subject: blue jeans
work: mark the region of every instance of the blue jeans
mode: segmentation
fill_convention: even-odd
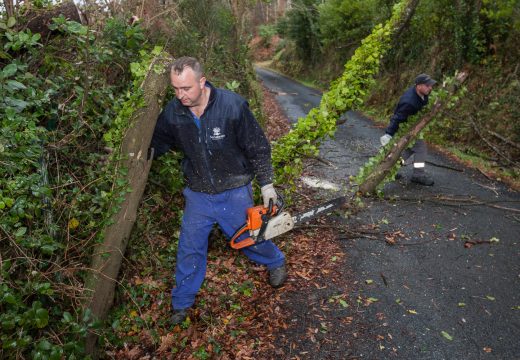
[[[172,290],[172,304],[174,309],[184,309],[192,306],[205,277],[207,261],[208,237],[213,226],[216,222],[229,239],[238,228],[246,222],[246,209],[253,206],[252,188],[250,184],[217,194],[209,194],[197,192],[185,188],[183,192],[186,204],[182,221],[177,254],[176,273],[175,272],[176,286]],[[255,263],[266,266],[270,270],[282,266],[286,260],[283,254],[271,241],[265,241],[255,245],[241,249],[242,253]],[[247,232],[240,237],[239,241],[249,236]]]

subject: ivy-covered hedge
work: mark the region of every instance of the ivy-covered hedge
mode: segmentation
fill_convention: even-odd
[[[112,173],[104,171],[103,134],[113,129],[119,110],[127,109],[126,96],[140,96],[131,87],[129,63],[140,59],[138,51],[144,38],[142,30],[137,26],[129,26],[115,19],[110,19],[100,33],[59,16],[49,25],[54,32],[53,38],[43,47],[39,35],[26,30],[16,31],[16,21],[12,18],[0,25],[4,30],[0,36],[3,68],[0,72],[0,218],[0,330],[0,358],[60,359],[65,355],[69,358],[83,358],[83,340],[88,329],[94,326],[88,313],[82,312],[83,276],[90,260],[88,254],[107,216],[107,210],[112,198]]]

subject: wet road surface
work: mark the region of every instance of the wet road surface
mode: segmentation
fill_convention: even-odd
[[[343,220],[350,228],[369,227],[379,229],[378,239],[362,238],[345,240],[342,245],[348,259],[344,277],[354,277],[350,281],[355,290],[350,292],[351,305],[347,311],[355,320],[351,328],[339,334],[337,341],[314,352],[302,340],[299,358],[320,359],[346,359],[355,358],[378,359],[520,359],[520,194],[500,183],[491,181],[478,172],[465,168],[430,149],[428,160],[432,164],[445,165],[464,171],[429,165],[427,170],[435,180],[435,186],[426,187],[410,183],[411,167],[401,168],[402,179],[386,185],[385,196],[392,199],[365,199],[366,209]],[[351,188],[347,177],[356,174],[360,166],[377,151],[382,130],[360,114],[349,111],[346,123],[339,126],[334,140],[327,141],[322,147],[320,156],[331,164],[316,163],[311,170],[316,177],[335,184],[341,189]],[[278,94],[277,99],[292,122],[319,104],[320,93],[265,69],[257,69],[257,73],[267,87]],[[369,306],[355,307],[356,300],[374,299]],[[338,319],[346,315],[343,311],[330,317]],[[356,323],[363,329],[356,330]]]

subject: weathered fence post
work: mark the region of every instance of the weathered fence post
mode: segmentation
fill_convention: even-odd
[[[152,160],[148,155],[148,151],[156,121],[161,109],[161,104],[166,92],[169,81],[169,65],[173,59],[168,55],[161,54],[153,60],[146,78],[143,83],[145,105],[134,113],[131,118],[129,127],[123,139],[121,150],[122,162],[120,166],[127,169],[125,179],[131,191],[127,192],[119,210],[112,217],[112,224],[105,228],[103,242],[97,245],[94,251],[91,266],[92,271],[86,283],[86,287],[90,292],[87,306],[95,319],[104,320],[112,304],[116,285],[116,281],[132,228],[136,219],[137,209],[145,188]],[[89,333],[86,343],[86,352],[96,358],[96,348],[97,334]],[[157,68],[164,69],[157,72]]]

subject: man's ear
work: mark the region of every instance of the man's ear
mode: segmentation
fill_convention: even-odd
[[[202,89],[204,89],[206,83],[206,79],[203,75],[203,77],[201,77],[199,81],[200,87]]]

